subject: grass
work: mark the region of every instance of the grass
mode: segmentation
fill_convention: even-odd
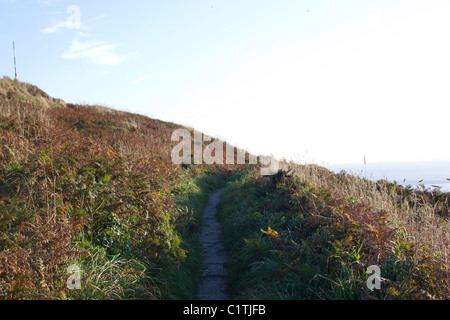
[[[403,187],[395,183],[390,183],[385,180],[373,181],[368,178],[342,172],[338,174],[332,174],[326,169],[311,165],[301,166],[284,163],[284,169],[290,167],[296,175],[300,177],[301,181],[307,181],[313,185],[330,190],[334,197],[349,202],[365,202],[374,208],[385,212],[385,216],[391,226],[398,229],[417,247],[431,246],[433,251],[440,256],[445,265],[449,265],[450,250],[449,193],[443,193],[438,190],[425,191],[424,189],[414,190],[411,186]]]
[[[164,278],[166,282],[165,289],[161,296],[162,299],[197,299],[197,291],[200,279],[200,272],[202,260],[200,250],[199,233],[201,226],[201,216],[203,209],[207,204],[209,194],[213,191],[222,187],[225,183],[227,176],[216,171],[215,174],[201,176],[194,179],[185,179],[177,188],[180,196],[177,202],[177,206],[180,212],[175,224],[182,240],[182,246],[185,251],[189,253],[186,258],[180,266],[173,266],[164,272],[166,275]]]
[[[229,254],[228,281],[232,298],[239,299],[443,299],[449,299],[448,264],[442,239],[438,242],[430,242],[438,234],[448,237],[448,217],[442,216],[435,210],[433,217],[425,211],[442,206],[443,213],[445,208],[441,202],[449,198],[441,194],[424,194],[382,181],[376,182],[343,173],[336,174],[317,166],[304,166],[284,163],[284,169],[269,177],[261,177],[256,170],[237,173],[234,180],[226,186],[219,209],[219,216],[222,222],[226,250]],[[378,265],[381,270],[381,290],[370,290],[367,286],[367,268],[371,265]],[[418,224],[424,225],[420,234],[415,232]],[[428,200],[414,204],[415,199],[419,198]]]
[[[225,187],[218,210],[229,260],[227,265],[229,290],[233,299],[450,299],[449,236],[449,195],[438,191],[415,190],[382,180],[376,181],[343,172],[336,174],[318,166],[281,162],[282,169],[274,176],[260,176],[259,165],[173,165],[171,133],[182,126],[104,107],[68,104],[50,97],[35,86],[3,77],[0,81],[0,299],[196,299],[201,263],[199,237],[200,215],[212,190]],[[367,289],[367,267],[377,265],[381,270],[381,290]],[[81,269],[81,290],[67,289],[68,267],[75,264]]]
[[[3,299],[167,299],[194,298],[199,264],[199,251],[196,236],[196,220],[209,192],[234,168],[211,165],[185,167],[173,164],[170,157],[172,148],[171,133],[180,126],[138,115],[97,106],[73,105],[51,98],[35,86],[4,78],[0,82],[0,294]],[[75,262],[82,269],[82,290],[68,290],[65,282],[70,275],[66,273],[67,267]]]

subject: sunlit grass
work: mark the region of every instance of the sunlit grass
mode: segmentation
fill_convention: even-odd
[[[260,177],[256,170],[239,176],[225,189],[219,211],[225,237],[225,245],[230,257],[228,268],[228,281],[233,298],[240,299],[449,299],[449,291],[445,239],[448,235],[448,217],[438,213],[436,209],[446,198],[442,196],[427,198],[427,194],[416,193],[382,181],[377,183],[353,175],[332,173],[326,169],[313,165],[304,166],[284,163],[284,170],[271,177]],[[366,283],[368,276],[366,270],[371,265],[380,265],[382,276],[382,290],[369,290]],[[415,197],[422,199],[418,204]],[[419,232],[417,225],[423,226]],[[439,212],[445,212],[446,206]]]
[[[228,169],[224,167],[204,166],[185,168],[173,164],[171,160],[171,135],[178,125],[100,106],[66,104],[47,95],[35,86],[3,78],[0,84],[0,297],[9,299],[171,299],[196,297],[196,278],[199,268],[199,247],[195,237],[198,227],[196,220],[209,192],[223,180]],[[82,290],[69,291],[65,283],[67,266],[77,260],[83,273]],[[56,230],[64,230],[58,238]]]

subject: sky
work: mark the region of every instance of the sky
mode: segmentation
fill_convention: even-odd
[[[14,77],[12,42],[15,41],[18,79],[38,86],[51,96],[73,103],[98,104],[189,126],[257,154],[268,155],[296,161],[323,164],[375,162],[450,160],[448,125],[450,104],[450,1],[446,0],[275,0],[163,0],[131,1],[0,0],[0,76]]]

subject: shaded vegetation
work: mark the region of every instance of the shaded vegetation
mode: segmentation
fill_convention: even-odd
[[[225,189],[219,210],[219,216],[222,222],[226,249],[230,255],[228,280],[232,297],[236,299],[449,299],[448,266],[440,253],[425,244],[420,245],[411,240],[405,229],[392,223],[388,211],[374,207],[367,198],[350,197],[337,190],[346,186],[342,180],[345,174],[336,175],[318,166],[315,170],[315,177],[327,175],[342,182],[335,184],[336,189],[320,187],[309,180],[304,181],[290,170],[281,170],[274,176],[261,178],[255,170],[237,173],[234,180]],[[381,270],[381,290],[368,290],[366,269],[371,265],[378,265]],[[398,185],[388,185],[387,191],[383,188],[379,192],[403,192],[403,197],[412,190],[400,190]],[[424,201],[429,205],[444,201],[441,194]],[[381,187],[386,182],[380,181],[377,185]]]

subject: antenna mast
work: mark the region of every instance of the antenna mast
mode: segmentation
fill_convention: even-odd
[[[17,75],[16,60],[15,45],[14,41],[13,40],[13,44],[14,60],[15,76],[15,80],[17,80]]]

